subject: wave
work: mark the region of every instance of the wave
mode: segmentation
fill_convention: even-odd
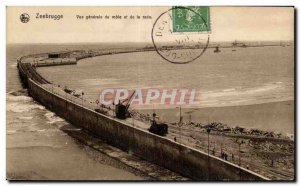
[[[283,101],[294,100],[294,83],[272,82],[274,83],[268,83],[261,86],[247,88],[243,88],[239,87],[220,90],[201,92],[200,90],[198,93],[199,96],[198,99],[201,105],[210,106],[218,106],[222,105],[223,106],[227,105],[229,106],[236,105],[253,104],[269,102]]]
[[[32,100],[34,99],[30,97],[22,94],[25,94],[24,90],[19,90],[21,91],[12,91],[7,93],[6,96],[6,110],[9,111],[17,113],[27,112],[33,109],[37,109],[44,110],[45,108],[44,106],[37,104]],[[23,119],[33,119],[28,117],[27,117],[23,117]]]
[[[60,149],[65,147],[62,145],[54,145],[56,146],[50,145],[32,145],[30,146],[19,146],[7,147],[7,150],[14,149],[30,149],[43,148],[56,149]]]
[[[269,91],[275,91],[273,90],[284,88],[282,85],[275,83],[271,83],[273,84],[264,84],[266,85],[250,88],[233,88],[220,90],[214,91],[203,92],[199,92],[201,95],[202,99],[209,98],[226,97],[233,96],[248,95],[252,95],[255,93],[265,93]]]
[[[13,63],[15,64],[11,64],[10,67],[14,68],[17,67],[17,63]]]
[[[240,87],[230,88],[215,90],[210,90],[204,91],[198,90],[195,99],[196,102],[200,103],[191,105],[187,104],[181,106],[185,108],[193,108],[216,107],[234,106],[243,105],[248,105],[265,103],[272,102],[277,102],[294,100],[294,84],[292,83],[278,81],[278,82],[267,83],[260,86],[252,87],[246,87],[248,88]],[[150,109],[154,106],[150,105],[132,105],[133,108],[138,109]],[[179,105],[155,105],[155,108],[163,109],[165,108],[167,109],[175,107]]]
[[[78,82],[86,85],[96,86],[100,85],[99,86],[110,84],[118,84],[119,80],[120,81],[119,79],[109,78],[101,78],[103,79],[97,78],[93,78],[95,79],[83,79]]]
[[[20,102],[24,102],[22,103],[26,102],[30,102],[34,100],[31,98],[32,97],[22,95],[18,96],[13,96],[15,95],[8,94],[6,98],[7,101]]]
[[[14,134],[17,133],[17,130],[7,130],[6,133],[8,135]]]
[[[55,115],[55,113],[48,111],[50,112],[48,112],[45,114],[44,115],[47,119],[48,120],[47,123],[53,124],[53,123],[65,121],[65,120]]]
[[[25,120],[30,120],[34,118],[30,116],[21,116],[19,117],[18,118],[18,119]]]
[[[25,104],[21,102],[22,103],[16,102],[10,102],[12,103],[8,103],[6,107],[6,110],[9,111],[17,113],[21,113],[31,111],[29,110],[38,109],[43,110],[46,108],[40,105],[34,104]]]

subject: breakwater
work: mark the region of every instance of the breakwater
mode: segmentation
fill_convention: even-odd
[[[81,127],[96,135],[110,144],[135,155],[188,177],[197,180],[267,180],[267,179],[253,172],[213,156],[209,156],[205,153],[195,149],[175,142],[171,140],[148,132],[148,131],[139,129],[119,120],[98,113],[84,106],[73,102],[60,95],[53,93],[42,85],[50,83],[46,80],[35,71],[34,63],[23,59],[18,59],[18,66],[20,74],[28,89],[29,95],[39,102],[47,108],[74,125]]]

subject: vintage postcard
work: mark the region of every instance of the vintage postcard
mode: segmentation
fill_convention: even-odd
[[[128,7],[108,7],[10,6],[6,8],[7,24],[6,66],[7,70],[6,89],[6,180],[83,180],[204,181],[295,181],[295,106],[294,7],[269,7],[179,6]]]

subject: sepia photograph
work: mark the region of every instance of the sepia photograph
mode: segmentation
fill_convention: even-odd
[[[226,182],[230,181],[257,182],[285,181],[294,182],[296,178],[296,127],[295,79],[296,75],[295,48],[295,6],[178,6],[6,6],[6,180],[12,181],[113,181]]]

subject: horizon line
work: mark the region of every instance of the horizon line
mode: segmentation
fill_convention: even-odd
[[[112,43],[118,44],[131,43],[146,43],[150,44],[153,42],[149,41],[151,42],[144,41],[146,42],[132,41],[124,42],[126,41],[120,42],[104,42],[98,41],[100,42],[42,42],[34,42],[30,43],[22,42],[10,42],[12,43],[6,42],[6,45],[11,44],[91,44]],[[232,40],[216,41],[212,41],[209,43],[226,42],[233,42],[237,41],[244,42],[294,42],[294,40],[241,40],[235,39],[237,40]]]

